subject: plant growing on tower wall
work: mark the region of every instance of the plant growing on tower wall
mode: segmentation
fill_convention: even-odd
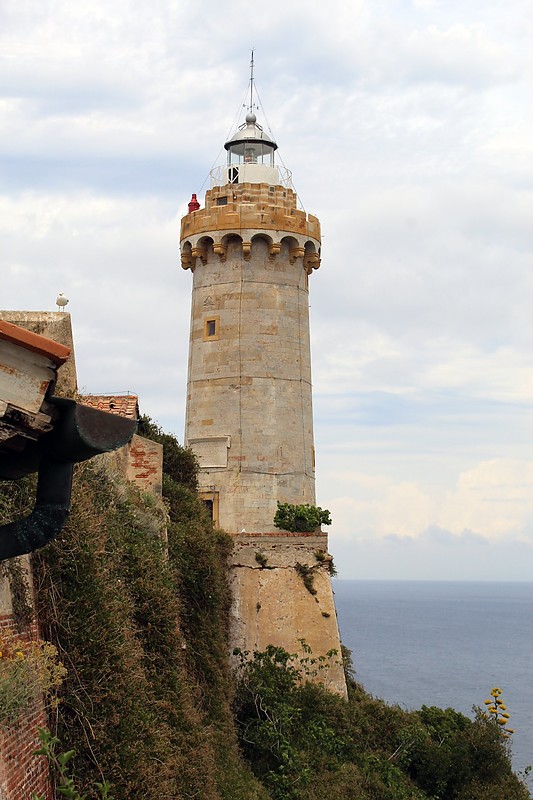
[[[312,505],[304,504],[298,505],[277,502],[277,513],[274,518],[274,525],[278,528],[292,532],[302,532],[313,531],[321,525],[331,525],[331,519],[329,510]]]

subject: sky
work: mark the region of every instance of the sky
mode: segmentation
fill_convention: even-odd
[[[223,162],[223,143],[243,117],[251,47],[255,50],[258,121],[273,132],[305,211],[318,215],[322,226],[322,266],[311,278],[311,320],[318,505],[331,510],[330,545],[341,579],[531,580],[533,575],[533,50],[533,5],[527,0],[349,0],[273,0],[269,3],[155,0],[148,4],[129,0],[2,0],[0,7],[0,308],[53,311],[59,290],[70,298],[80,390],[90,393],[139,393],[141,410],[183,440],[191,277],[179,265],[179,223],[193,191],[203,200],[210,168]]]

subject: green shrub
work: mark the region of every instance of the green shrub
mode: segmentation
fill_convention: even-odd
[[[302,532],[313,531],[322,525],[330,525],[331,521],[330,512],[326,509],[311,505],[294,505],[287,503],[279,503],[278,501],[276,514],[274,518],[274,525],[281,529],[293,532]]]
[[[243,751],[253,770],[275,800],[318,800],[322,798],[345,800],[485,800],[492,796],[502,800],[527,800],[528,792],[512,772],[507,746],[497,724],[480,716],[473,721],[453,710],[423,707],[419,712],[408,712],[373,698],[351,680],[349,702],[330,694],[317,684],[306,682],[306,664],[280,648],[268,647],[263,653],[255,652],[249,662],[242,656],[235,706],[235,714]]]
[[[38,733],[41,746],[33,755],[40,755],[46,758],[51,774],[55,780],[59,793],[70,800],[86,800],[86,795],[81,795],[71,774],[69,764],[75,755],[75,750],[58,752],[59,739],[55,737],[46,729],[40,729]],[[99,800],[115,800],[110,793],[112,788],[108,781],[104,778],[103,782],[94,781],[94,786],[97,792]],[[38,796],[33,792],[31,800],[46,800],[45,796]]]

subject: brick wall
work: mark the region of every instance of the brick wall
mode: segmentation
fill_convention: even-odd
[[[0,800],[30,800],[33,792],[48,799],[51,797],[47,765],[44,758],[32,755],[39,746],[37,732],[39,728],[47,727],[48,723],[43,703],[38,701],[14,728],[0,725]],[[17,633],[11,614],[1,614],[0,619],[0,637],[3,631]],[[32,625],[20,636],[26,640],[38,638],[37,625]]]
[[[162,471],[163,449],[162,445],[158,443],[134,434],[131,443],[127,446],[129,454],[126,477],[141,489],[145,491],[150,491],[160,496],[162,491]]]
[[[161,444],[135,434],[130,443],[119,449],[110,453],[106,454],[106,458],[110,463],[114,463],[119,471],[127,480],[132,482],[142,491],[151,492],[160,498],[162,491],[162,474],[163,448]]]

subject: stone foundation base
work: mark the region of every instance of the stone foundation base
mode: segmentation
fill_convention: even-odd
[[[346,697],[347,691],[341,656],[341,648],[330,574],[331,557],[327,552],[327,535],[322,533],[296,534],[281,532],[273,534],[243,534],[236,536],[230,571],[233,599],[231,618],[231,652],[235,647],[245,652],[264,651],[268,645],[278,646],[303,658],[324,659],[309,666],[309,678],[323,684],[328,690]],[[311,654],[306,654],[301,640],[311,649]],[[332,650],[337,652],[333,655],[326,655]]]

